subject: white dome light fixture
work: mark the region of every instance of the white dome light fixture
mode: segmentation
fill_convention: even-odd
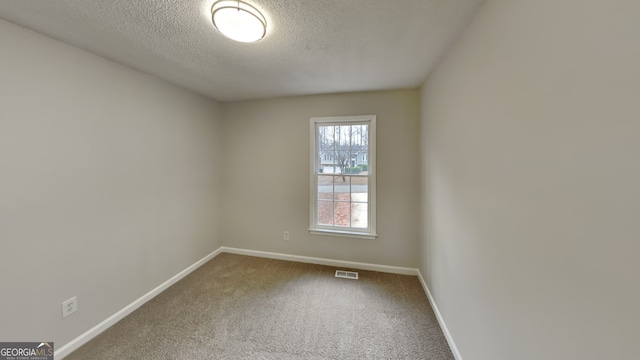
[[[213,25],[224,35],[233,40],[241,42],[254,42],[263,38],[266,33],[266,19],[255,7],[243,1],[233,0],[221,0],[214,3],[211,9]]]

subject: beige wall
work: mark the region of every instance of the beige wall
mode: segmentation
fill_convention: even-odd
[[[53,341],[60,347],[217,248],[219,197],[219,149],[218,107],[216,103],[130,69],[0,20],[0,191],[0,340],[5,341]],[[62,320],[61,302],[75,295],[79,298],[79,312]]]
[[[640,229],[637,224],[640,217],[640,2],[633,0],[539,0],[535,1],[489,0],[422,90],[422,118],[423,166],[428,167],[423,181],[425,210],[422,271],[463,358],[473,360],[520,359],[640,359],[640,260]]]
[[[222,105],[224,121],[224,185],[225,203],[222,239],[225,245],[256,250],[388,265],[416,267],[418,263],[418,148],[419,95],[417,90],[376,92],[296,97],[267,100],[226,103]],[[377,225],[378,239],[370,240],[312,235],[308,234],[309,220],[309,191],[310,117],[361,115],[377,115]],[[290,241],[283,241],[284,230],[290,231]]]

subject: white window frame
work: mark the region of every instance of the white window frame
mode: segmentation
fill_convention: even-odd
[[[312,117],[310,120],[310,170],[310,225],[309,232],[313,234],[371,239],[377,238],[376,227],[376,125],[376,115],[364,115],[362,116],[324,117]],[[368,213],[368,228],[355,228],[321,225],[317,223],[318,195],[318,181],[319,175],[323,175],[319,171],[321,164],[318,148],[317,139],[317,133],[319,125],[334,125],[347,125],[365,124],[369,125],[368,136]]]

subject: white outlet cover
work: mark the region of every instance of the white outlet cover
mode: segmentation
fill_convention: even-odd
[[[77,299],[76,295],[73,297],[67,300],[62,303],[62,316],[63,318],[68,316],[74,313],[78,310]]]

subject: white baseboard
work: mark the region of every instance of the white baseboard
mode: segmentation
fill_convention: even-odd
[[[414,268],[399,267],[366,263],[346,261],[312,257],[285,254],[234,248],[228,247],[222,247],[222,252],[266,258],[316,264],[323,265],[373,271],[388,273],[417,276],[419,272]]]
[[[176,283],[183,278],[222,252],[222,248],[219,248],[190,266],[155,288],[122,309],[92,328],[55,351],[53,356],[57,359],[62,359],[78,348],[86,343],[110,327],[114,324],[128,315],[172,285]]]
[[[417,271],[417,275],[427,296],[439,324],[447,341],[452,352],[456,360],[463,360],[463,359],[457,347],[451,334],[448,329],[440,312],[420,271],[416,269]]]

